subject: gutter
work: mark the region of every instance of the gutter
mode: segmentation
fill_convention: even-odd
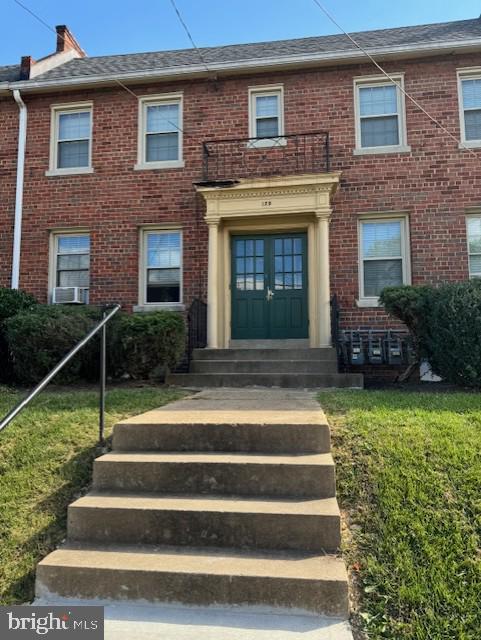
[[[121,80],[138,82],[171,78],[190,74],[197,75],[206,75],[205,66],[198,64],[191,65],[180,65],[159,70],[153,69],[138,71],[57,78],[42,80],[40,75],[37,80],[19,81],[10,84],[10,87],[25,90],[71,87],[86,85],[104,84]],[[357,49],[304,54],[295,54],[257,59],[248,59],[236,62],[209,63],[209,68],[211,73],[247,72],[257,70],[266,70],[291,66],[310,66],[318,64],[348,64],[367,61],[366,56]],[[420,54],[425,56],[432,55],[441,55],[447,53],[460,53],[481,50],[481,38],[438,42],[431,42],[414,45],[406,45],[379,47],[371,47],[366,50],[375,57],[379,56],[383,59],[396,58],[406,58]]]
[[[18,141],[17,164],[16,192],[15,201],[14,230],[12,264],[11,289],[19,289],[20,262],[22,227],[23,201],[25,155],[27,128],[27,108],[18,89],[13,89],[13,97],[19,108],[19,126]]]

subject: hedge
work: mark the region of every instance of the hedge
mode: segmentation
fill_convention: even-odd
[[[8,383],[12,381],[13,373],[13,368],[5,332],[5,323],[9,318],[14,316],[19,312],[31,309],[38,304],[36,300],[32,295],[22,291],[13,289],[0,288],[0,381]]]
[[[434,373],[451,383],[472,387],[481,387],[481,280],[474,279],[466,282],[444,284],[438,287],[408,287],[386,288],[381,295],[381,302],[389,313],[404,322],[408,327],[413,336],[418,358],[427,358]]]

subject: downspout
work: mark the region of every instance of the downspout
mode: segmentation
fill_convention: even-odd
[[[11,289],[19,289],[20,261],[22,229],[23,199],[24,181],[25,155],[27,127],[27,108],[21,97],[20,91],[15,89],[13,92],[13,97],[19,108],[19,126],[18,141],[17,164],[16,189],[13,244],[12,265]]]

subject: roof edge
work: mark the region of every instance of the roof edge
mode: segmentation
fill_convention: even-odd
[[[174,67],[162,70],[148,69],[142,72],[136,71],[121,73],[84,76],[77,76],[59,79],[42,80],[40,76],[34,81],[17,81],[8,83],[8,87],[23,90],[49,88],[64,88],[80,86],[88,84],[106,84],[120,80],[141,82],[153,79],[168,79],[180,76],[191,75],[208,76],[204,63]],[[362,51],[356,49],[351,51],[331,52],[317,54],[289,55],[258,59],[249,59],[239,62],[209,63],[210,72],[217,73],[236,71],[266,70],[286,66],[311,66],[316,63],[323,64],[345,64],[369,60]],[[422,54],[427,55],[440,55],[448,51],[452,53],[461,53],[467,50],[481,49],[481,38],[466,40],[452,40],[441,42],[416,45],[405,45],[393,47],[382,47],[365,49],[371,55],[386,58],[405,58],[410,55]]]

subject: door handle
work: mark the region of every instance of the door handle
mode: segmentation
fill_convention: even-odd
[[[267,293],[266,297],[267,301],[271,301],[274,296],[274,292],[268,287],[267,289]]]

